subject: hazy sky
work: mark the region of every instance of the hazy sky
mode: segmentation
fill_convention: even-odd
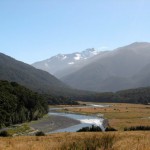
[[[107,47],[107,49],[112,49],[117,47],[126,45],[136,41],[141,41],[150,42],[150,0],[0,0],[0,52],[4,53],[24,62],[30,63],[48,58],[59,53],[71,53],[77,51],[81,51],[87,48],[103,49],[103,47]]]

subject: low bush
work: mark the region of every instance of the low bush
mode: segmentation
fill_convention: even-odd
[[[45,133],[41,131],[38,131],[36,134],[36,136],[45,136]]]
[[[150,126],[131,126],[133,127],[124,128],[124,131],[131,131],[144,130],[150,130]]]
[[[6,131],[1,131],[0,134],[1,137],[6,137],[10,136],[8,132],[5,130]]]
[[[111,131],[118,131],[116,129],[109,126],[109,128],[108,126],[105,130],[106,132]]]
[[[98,126],[91,125],[93,126],[89,127],[84,127],[78,130],[77,132],[98,132],[96,131],[100,132],[103,130]]]

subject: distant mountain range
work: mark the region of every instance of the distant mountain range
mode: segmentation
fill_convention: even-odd
[[[115,91],[133,88],[150,86],[150,43],[142,42],[137,42],[126,46],[118,48],[112,51],[98,52],[93,49],[88,49],[80,53],[76,53],[64,55],[58,55],[46,60],[32,64],[36,67],[48,71],[52,73],[57,77],[70,86],[74,88],[85,90],[101,92]]]
[[[67,75],[72,73],[81,68],[86,64],[88,63],[90,58],[99,54],[100,53],[105,53],[103,52],[99,52],[97,51],[93,48],[89,49],[87,49],[81,52],[77,52],[70,54],[59,54],[48,59],[38,62],[33,63],[32,66],[34,66],[36,68],[41,69],[50,73],[59,78],[60,78]]]

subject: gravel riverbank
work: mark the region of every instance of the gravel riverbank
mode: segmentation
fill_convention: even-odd
[[[75,125],[80,124],[80,121],[75,120],[67,117],[61,116],[56,116],[50,115],[52,116],[47,116],[43,118],[36,121],[31,121],[33,122],[29,123],[29,126],[37,130],[42,131],[46,133],[52,131],[65,128]]]

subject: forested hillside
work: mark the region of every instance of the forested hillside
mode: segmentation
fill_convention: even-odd
[[[41,93],[51,94],[56,95],[62,95],[66,93],[70,90],[71,92],[71,89],[66,85],[53,76],[47,72],[37,69],[27,64],[20,61],[15,60],[15,59],[4,54],[0,53],[0,80],[7,80],[11,82],[16,82],[34,91]]]
[[[115,93],[115,98],[113,99],[117,101],[115,102],[119,102],[122,101],[120,102],[135,103],[139,103],[146,104],[150,103],[150,87],[145,87],[147,88],[142,88],[132,89],[120,91]]]
[[[120,103],[133,103],[146,104],[150,103],[150,87],[146,87],[144,88],[140,88],[124,90],[113,93],[113,92],[96,93],[94,94],[88,94],[82,97],[83,96],[74,98],[77,99],[82,99],[84,101],[103,102],[107,103],[105,102]]]
[[[0,80],[6,80],[12,82],[16,82],[32,90],[41,94],[47,95],[52,95],[54,99],[61,96],[68,97],[76,95],[80,96],[81,95],[87,95],[87,91],[82,91],[73,89],[66,85],[62,82],[56,78],[52,75],[47,72],[37,69],[31,66],[20,61],[15,60],[15,59],[4,54],[0,53]],[[52,98],[51,96],[49,97]]]
[[[28,89],[22,86],[21,86],[15,82],[1,81],[0,82],[0,128],[11,125],[11,124],[22,123],[26,121],[36,120],[37,119],[41,117],[48,112],[48,108],[47,101],[40,95],[36,93],[35,93]]]

